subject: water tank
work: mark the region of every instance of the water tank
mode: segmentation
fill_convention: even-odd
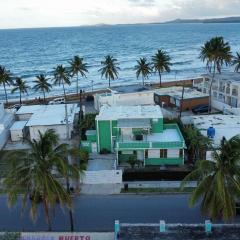
[[[212,126],[208,128],[207,132],[207,136],[210,138],[214,138],[215,136],[215,128],[213,128]]]

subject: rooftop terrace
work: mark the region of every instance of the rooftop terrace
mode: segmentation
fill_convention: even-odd
[[[217,73],[215,76],[215,79],[225,81],[232,81],[240,83],[240,73],[232,72],[222,72],[221,74]],[[213,76],[209,74],[204,74],[201,76],[210,78]]]
[[[182,97],[182,87],[172,87],[168,88],[163,88],[156,91],[155,92],[156,94],[161,95],[165,95],[173,97],[177,99],[181,99]],[[199,98],[208,97],[209,95],[196,90],[197,89],[189,88],[185,88],[184,93],[184,99],[190,99]]]
[[[135,85],[120,86],[112,87],[110,88],[111,92],[118,93],[129,93],[140,92],[149,90],[149,88],[145,86],[143,86],[139,84],[133,84]]]
[[[163,118],[162,112],[160,107],[158,106],[103,106],[100,110],[99,114],[96,118],[96,120],[109,120],[128,119],[133,119],[146,118],[150,119],[159,118]]]

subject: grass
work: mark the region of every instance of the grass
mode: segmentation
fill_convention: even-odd
[[[195,189],[191,187],[187,187],[182,190],[179,188],[129,188],[128,191],[121,189],[121,193],[134,193],[138,194],[145,193],[190,193]]]

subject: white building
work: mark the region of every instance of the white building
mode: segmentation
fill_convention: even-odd
[[[213,146],[218,147],[222,138],[224,137],[228,140],[234,136],[238,134],[240,134],[240,116],[215,114],[217,115],[211,115],[193,116],[192,118],[192,122],[195,127],[200,130],[203,135],[207,137],[207,131],[209,127],[211,127],[215,128],[215,136],[213,139]]]
[[[146,87],[141,85],[131,85],[127,86],[123,86],[113,87],[109,89],[109,93],[98,94],[95,96],[94,103],[95,109],[99,111],[100,109],[103,105],[112,106],[125,106],[146,105],[154,105],[153,97],[154,93],[154,90],[150,90]]]
[[[30,139],[39,139],[39,131],[42,133],[46,132],[49,129],[54,129],[59,136],[60,139],[63,140],[67,138],[65,106],[64,104],[59,104],[57,105],[41,105],[23,106],[17,111],[16,115],[19,120],[26,120],[28,121],[26,125],[28,127],[30,135]],[[68,119],[69,127],[69,135],[70,137],[73,130],[75,117],[79,110],[76,104],[67,104]]]
[[[13,124],[14,120],[14,114],[9,111],[8,113],[8,111],[4,109],[4,105],[2,104],[0,104],[0,151],[3,148],[7,141],[9,137],[10,133],[10,131],[9,130],[11,125]]]
[[[212,86],[212,106],[222,111],[226,109],[233,108],[240,108],[240,75],[239,73],[235,73],[229,72],[230,73],[226,73],[216,74]],[[204,93],[209,93],[209,92],[212,76],[211,74],[204,74],[203,76],[203,80],[194,80],[193,82],[193,86],[198,88],[198,89]]]
[[[26,135],[26,127],[25,129],[27,122],[28,121],[17,121],[11,126],[10,131],[11,135],[11,139],[13,142],[18,141],[19,141],[23,140]]]

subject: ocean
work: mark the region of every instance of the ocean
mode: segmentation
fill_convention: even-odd
[[[163,81],[176,80],[192,78],[197,77],[206,71],[205,66],[198,57],[200,49],[204,42],[214,36],[223,36],[231,45],[233,53],[240,50],[240,24],[235,23],[221,24],[151,24],[81,27],[56,28],[28,29],[0,30],[0,65],[4,66],[8,69],[16,76],[22,77],[31,87],[35,76],[41,73],[47,74],[52,79],[52,70],[59,64],[67,66],[70,59],[75,55],[80,55],[89,64],[89,73],[86,79],[80,79],[81,88],[85,90],[90,90],[93,83],[93,89],[99,89],[107,86],[108,82],[105,78],[102,79],[98,70],[105,55],[111,54],[119,61],[120,67],[119,78],[111,83],[114,85],[120,85],[141,82],[141,79],[137,80],[134,68],[136,61],[141,57],[147,57],[149,61],[152,55],[159,49],[163,49],[168,52],[172,59],[173,66],[171,72],[167,74],[163,74]],[[67,93],[74,93],[76,90],[76,83],[73,78],[71,86],[67,87]],[[62,93],[62,88],[58,86],[54,86],[50,95],[58,95]],[[41,97],[41,93],[29,90],[27,98]],[[158,75],[153,74],[148,81],[158,81]],[[4,100],[4,94],[3,87],[0,87],[0,99]],[[18,93],[8,95],[13,99],[18,97]],[[11,88],[7,88],[9,93]]]

